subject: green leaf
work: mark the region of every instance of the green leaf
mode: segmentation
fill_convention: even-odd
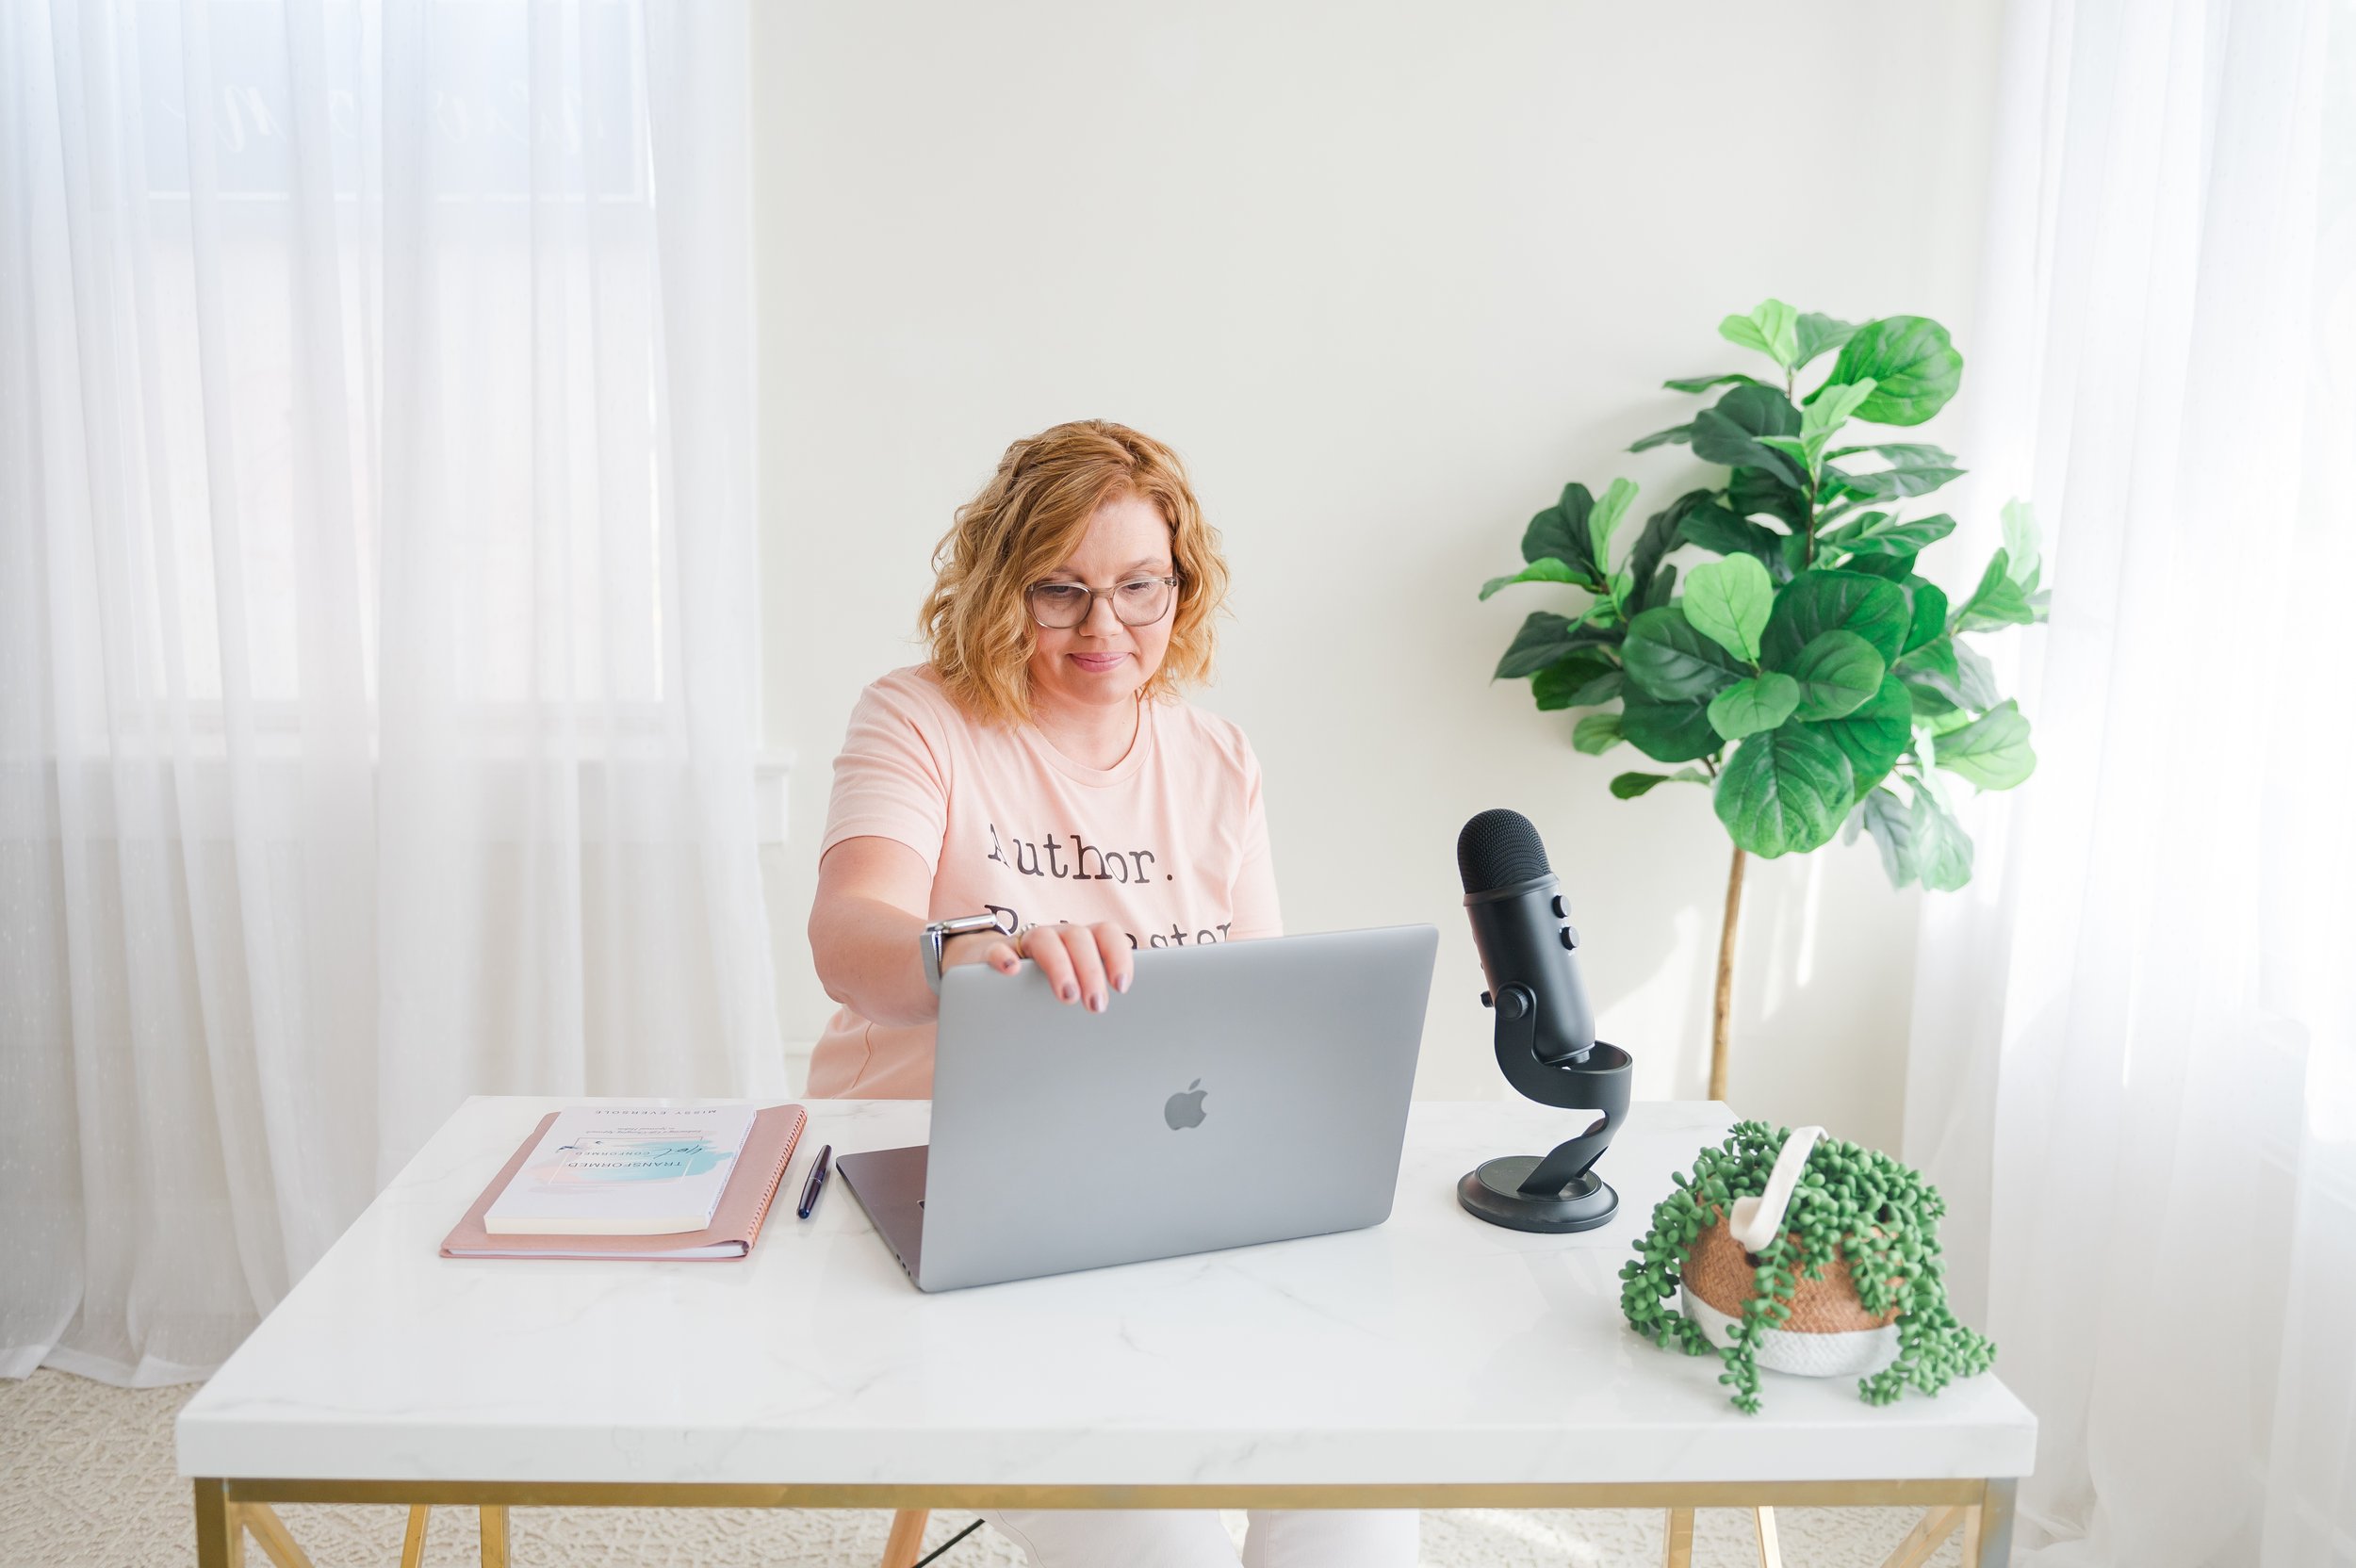
[[[1855,514],[1840,523],[1818,527],[1816,536],[1820,549],[1830,547],[1844,547],[1847,540],[1890,522],[1890,514],[1878,511]]]
[[[1811,400],[1804,410],[1801,437],[1805,450],[1804,459],[1811,469],[1816,466],[1834,433],[1852,416],[1856,410],[1872,393],[1875,384],[1869,379],[1853,384],[1826,386],[1823,395]]]
[[[1912,811],[1901,798],[1889,790],[1874,788],[1865,794],[1857,808],[1864,825],[1873,839],[1891,887],[1902,889],[1913,883],[1919,876],[1920,836]]]
[[[1588,519],[1594,505],[1592,495],[1582,483],[1567,483],[1555,505],[1533,515],[1524,534],[1521,547],[1526,563],[1551,557],[1571,565],[1583,582],[1601,583],[1600,564],[1594,559]]]
[[[1830,840],[1852,803],[1853,774],[1848,760],[1836,743],[1808,725],[1789,725],[1749,737],[1737,747],[1717,781],[1714,804],[1717,814],[1738,846],[1767,858],[1813,850]]]
[[[1697,414],[1693,421],[1692,444],[1695,456],[1707,462],[1736,467],[1764,467],[1795,489],[1805,484],[1805,475],[1792,459],[1759,443],[1759,436],[1797,436],[1802,416],[1784,395],[1771,386],[1737,386],[1725,394],[1715,405]]]
[[[1800,689],[1796,716],[1811,723],[1840,718],[1855,710],[1877,694],[1888,671],[1884,662],[1870,644],[1854,632],[1839,629],[1823,632],[1805,645],[1790,671]]]
[[[1532,582],[1541,582],[1586,586],[1569,564],[1552,557],[1546,557],[1532,562],[1518,572],[1491,579],[1483,583],[1479,596],[1483,602],[1506,586]]]
[[[1541,612],[1529,614],[1497,668],[1492,678],[1514,678],[1531,676],[1580,649],[1612,642],[1612,634],[1599,628],[1576,622],[1552,612]]]
[[[1706,699],[1677,703],[1655,703],[1633,689],[1624,694],[1621,730],[1623,737],[1646,755],[1661,762],[1684,762],[1710,756],[1724,744],[1709,722]]]
[[[1636,484],[1624,478],[1615,478],[1591,511],[1589,517],[1589,531],[1594,560],[1601,566],[1609,564],[1611,557],[1611,542],[1622,518],[1638,492]]]
[[[1722,506],[1705,503],[1691,509],[1681,521],[1680,531],[1683,541],[1726,556],[1748,555],[1765,564],[1778,558],[1781,535],[1761,525],[1737,515]]]
[[[1538,672],[1532,679],[1532,694],[1537,709],[1547,711],[1595,705],[1618,694],[1623,673],[1597,650],[1585,648]]]
[[[1880,782],[1890,772],[1912,741],[1912,705],[1908,690],[1893,676],[1886,676],[1874,694],[1846,716],[1819,723],[1816,727],[1838,745],[1850,760],[1856,788],[1861,792]]]
[[[2001,512],[2003,543],[2007,559],[2007,576],[2025,592],[2034,588],[2040,564],[2038,528],[2032,507],[2015,498],[2005,503]]]
[[[1824,490],[1848,500],[1880,502],[1923,495],[1943,486],[1967,472],[1958,466],[1891,467],[1859,474],[1828,466],[1824,471]]]
[[[1639,612],[1664,607],[1672,601],[1677,579],[1677,568],[1674,565],[1663,565],[1657,571],[1648,583],[1640,592],[1640,603],[1636,606]]]
[[[1987,659],[1958,637],[1952,643],[1956,663],[1955,692],[1961,705],[1975,711],[1984,711],[1996,706],[2002,700],[1993,667]]]
[[[1614,666],[1592,678],[1572,692],[1567,705],[1574,708],[1595,706],[1621,696],[1625,684],[1624,672]]]
[[[1911,557],[1951,533],[1956,525],[1951,516],[1943,514],[1903,521],[1887,520],[1873,524],[1843,539],[1842,547],[1856,554]]]
[[[1724,738],[1732,740],[1778,727],[1792,716],[1800,700],[1800,684],[1791,677],[1772,672],[1738,682],[1716,694],[1707,706],[1710,726]]]
[[[1809,518],[1808,498],[1785,472],[1743,466],[1732,471],[1726,489],[1726,506],[1734,514],[1746,518],[1761,514],[1772,516],[1794,531],[1805,529]]]
[[[1671,775],[1634,772],[1619,774],[1611,782],[1609,788],[1615,797],[1623,800],[1638,798],[1662,783],[1677,781],[1706,783],[1706,776],[1694,769],[1683,768]]]
[[[1688,573],[1682,606],[1687,622],[1745,663],[1757,662],[1760,640],[1775,593],[1763,564],[1747,555],[1735,555],[1719,562],[1697,566]]]
[[[1976,588],[1961,608],[1954,612],[1951,623],[1953,629],[1959,631],[1989,629],[2008,625],[2034,623],[2035,613],[2020,585],[2010,578],[2008,551],[2001,547],[1994,553]]]
[[[1961,714],[1950,699],[1931,686],[1910,679],[1903,680],[1906,688],[1918,726],[1927,726],[1935,732],[1940,729],[1942,719],[1954,718],[1957,723],[1969,722],[1971,715]],[[1947,724],[1943,727],[1955,727],[1955,724]]]
[[[1661,384],[1665,389],[1689,394],[1702,393],[1723,384],[1767,384],[1757,378],[1739,372],[1729,372],[1716,375],[1672,379]]]
[[[1766,353],[1788,370],[1798,363],[1797,313],[1785,302],[1769,298],[1746,316],[1728,315],[1719,325],[1720,335],[1735,345]]]
[[[1799,574],[1777,596],[1762,642],[1762,655],[1768,666],[1788,671],[1807,645],[1827,630],[1845,629],[1860,635],[1887,663],[1895,661],[1911,622],[1905,596],[1894,584],[1859,572],[1814,568]]]
[[[1628,681],[1649,699],[1662,703],[1686,702],[1706,698],[1751,673],[1746,664],[1692,624],[1680,608],[1673,606],[1644,612],[1629,624],[1621,652]]]
[[[1871,452],[1880,454],[1892,466],[1920,467],[1954,466],[1956,463],[1954,454],[1935,445],[1920,443],[1873,443],[1837,449],[1827,453],[1828,458],[1836,459]]]
[[[2036,760],[2030,742],[2030,726],[2014,702],[2007,701],[1971,724],[1939,739],[1936,749],[1938,767],[1956,773],[1982,789],[2002,791],[2015,787],[2032,775]]]
[[[1915,792],[1913,818],[1918,837],[1916,862],[1922,886],[1931,890],[1955,890],[1969,883],[1973,868],[1973,844],[1965,831],[1935,792],[1919,785]]]
[[[1902,651],[1909,652],[1943,635],[1950,604],[1942,589],[1926,579],[1909,573],[1899,585],[1909,596],[1911,622]]]
[[[1912,576],[1916,558],[1911,555],[1881,555],[1866,553],[1848,556],[1840,564],[1840,569],[1871,575],[1898,585],[1903,595],[1905,580]]]
[[[2001,699],[1992,667],[1984,657],[1954,636],[1944,634],[1905,655],[1896,667],[1896,674],[1913,690],[1933,694],[1937,700],[1929,704],[1916,702],[1917,711],[1934,713],[1951,708],[1968,709],[1975,712],[1994,708]]]
[[[1579,720],[1574,727],[1573,745],[1576,750],[1585,755],[1599,755],[1621,743],[1620,713],[1606,711],[1587,715]]]
[[[1795,369],[1803,368],[1824,351],[1840,348],[1857,331],[1857,325],[1819,313],[1809,312],[1799,316],[1795,324],[1797,353],[1792,368]]]
[[[1856,416],[1872,422],[1897,425],[1916,425],[1930,419],[1955,394],[1959,385],[1963,357],[1953,347],[1945,328],[1925,317],[1898,316],[1867,322],[1845,341],[1828,382],[1849,385],[1872,378],[1876,384],[1874,391],[1857,411]]]
[[[1714,493],[1704,488],[1686,492],[1665,508],[1651,516],[1638,535],[1627,561],[1640,608],[1651,608],[1650,586],[1663,558],[1677,547],[1683,520],[1694,508],[1707,502]]]
[[[1658,431],[1644,436],[1630,444],[1628,450],[1631,452],[1640,452],[1668,444],[1683,444],[1692,440],[1693,426],[1689,422]]]

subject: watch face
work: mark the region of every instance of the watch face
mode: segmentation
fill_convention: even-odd
[[[941,967],[945,943],[949,937],[1005,929],[995,915],[980,914],[930,923],[925,926],[920,942],[927,983],[938,993],[941,983]]]

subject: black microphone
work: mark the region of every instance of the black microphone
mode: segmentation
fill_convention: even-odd
[[[1490,988],[1481,1000],[1495,1010],[1495,1053],[1501,1070],[1517,1092],[1541,1103],[1586,1112],[1581,1132],[1543,1155],[1511,1155],[1487,1160],[1458,1183],[1458,1200],[1466,1211],[1494,1224],[1531,1232],[1574,1232],[1604,1225],[1617,1209],[1617,1194],[1592,1170],[1625,1119],[1629,1102],[1631,1059],[1626,1051],[1596,1039],[1595,1019],[1574,956],[1578,939],[1538,833],[1522,814],[1503,808],[1481,812],[1465,824],[1457,843],[1458,862],[1474,939]]]
[[[1548,1066],[1585,1059],[1595,1042],[1595,1023],[1574,955],[1579,938],[1567,922],[1566,904],[1537,831],[1525,816],[1508,808],[1486,810],[1469,819],[1459,835],[1457,858],[1475,942],[1489,987],[1481,1000],[1507,1020],[1519,1020],[1525,1010],[1534,1011],[1530,1043],[1538,1061]]]

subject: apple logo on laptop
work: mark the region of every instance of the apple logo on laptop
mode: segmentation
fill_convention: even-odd
[[[1181,1130],[1201,1125],[1206,1118],[1202,1104],[1208,1091],[1202,1088],[1199,1077],[1191,1083],[1188,1090],[1171,1095],[1165,1105],[1165,1119],[1170,1130]]]

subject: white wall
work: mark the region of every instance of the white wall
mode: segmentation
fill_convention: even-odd
[[[1604,780],[1643,759],[1575,755],[1568,723],[1487,674],[1523,614],[1571,596],[1530,587],[1478,604],[1480,580],[1517,564],[1521,527],[1568,479],[1638,478],[1649,512],[1697,474],[1682,448],[1628,458],[1627,441],[1684,416],[1661,379],[1738,365],[1713,323],[1770,294],[1841,316],[1927,312],[1953,326],[1967,354],[1998,7],[1992,0],[1646,6],[1574,0],[1118,7],[935,4],[761,4],[755,33],[769,742],[797,753],[792,840],[768,860],[786,1032],[808,1039],[827,1012],[803,939],[831,758],[859,687],[916,655],[910,630],[934,542],[1011,438],[1077,416],[1120,418],[1179,448],[1228,547],[1237,583],[1218,686],[1199,699],[1242,723],[1262,755],[1288,925],[1297,930],[1432,920],[1444,935],[1419,1093],[1498,1093],[1451,854],[1457,827],[1476,809],[1510,804],[1538,823],[1571,898],[1606,1036],[1634,1051],[1641,1096],[1700,1094],[1726,842],[1699,789],[1615,802]],[[1918,895],[1893,895],[1866,844],[1751,867],[1731,1098],[1742,1109],[1895,1145]]]

